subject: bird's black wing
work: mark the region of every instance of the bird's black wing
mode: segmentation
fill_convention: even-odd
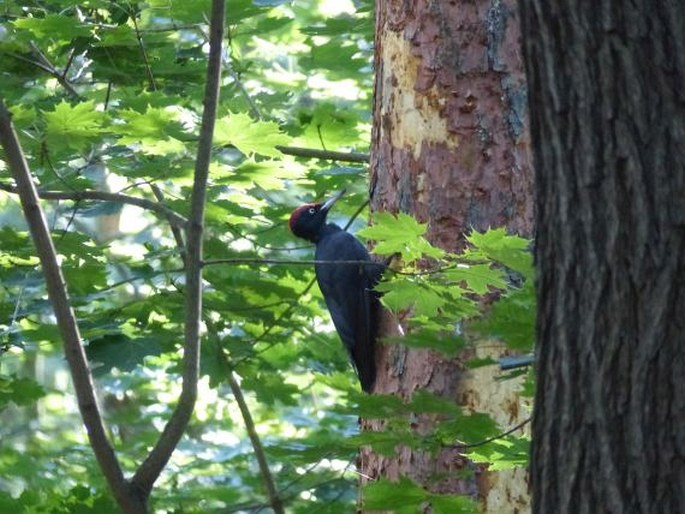
[[[382,266],[368,266],[356,264],[345,264],[327,265],[321,264],[316,266],[317,278],[333,322],[352,360],[364,391],[370,392],[375,381],[376,372],[375,361],[375,342],[377,337],[380,308],[379,295],[372,289],[382,272]],[[317,245],[316,260],[331,260],[342,261],[347,260],[370,261],[370,257],[363,245],[351,234],[341,231],[328,237],[325,245]]]

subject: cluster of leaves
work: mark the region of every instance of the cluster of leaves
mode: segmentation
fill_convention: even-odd
[[[293,240],[286,227],[292,208],[345,186],[349,192],[336,212],[347,218],[365,201],[365,168],[296,157],[279,152],[277,146],[366,152],[369,136],[372,22],[370,1],[345,2],[229,0],[226,12],[228,43],[206,211],[204,323],[201,394],[190,428],[157,486],[152,505],[158,512],[252,511],[267,503],[255,459],[227,379],[229,372],[238,376],[289,512],[349,512],[356,498],[356,476],[352,470],[358,444],[389,445],[357,434],[357,417],[366,401],[383,402],[390,418],[403,416],[416,406],[390,408],[397,400],[360,398],[345,354],[331,327],[309,266],[265,264],[263,259],[307,259],[312,248]],[[183,312],[182,252],[177,232],[161,210],[87,199],[70,200],[85,191],[102,191],[133,196],[187,214],[205,80],[208,0],[130,2],[118,0],[9,2],[0,7],[0,79],[39,191],[54,193],[45,205],[81,331],[94,371],[108,428],[126,471],[133,471],[155,439],[177,399]],[[115,512],[113,503],[89,448],[69,390],[59,337],[46,297],[41,273],[5,166],[0,162],[0,235],[0,511],[23,509],[33,512]],[[424,242],[422,228],[406,216],[381,218],[364,235],[378,242],[379,253],[402,252],[407,273],[383,284],[388,308],[411,311],[415,328],[405,342],[455,352],[459,345],[443,328],[477,312],[476,296],[507,286],[509,278],[492,261],[525,275],[518,262],[522,243],[497,232],[472,236],[473,247],[466,256],[450,256]],[[492,310],[491,328],[527,307],[528,296],[512,300],[531,283],[527,279]],[[470,432],[461,425],[433,440],[479,439],[495,429],[486,421]],[[446,263],[437,274],[419,274],[419,260],[429,258]],[[519,333],[517,341],[531,344],[527,334]],[[384,237],[372,231],[389,228]]]
[[[492,229],[484,233],[473,232],[467,236],[469,248],[461,254],[447,252],[430,244],[424,237],[427,227],[406,214],[381,213],[376,215],[374,225],[360,230],[359,235],[375,242],[375,250],[386,255],[401,255],[403,268],[377,287],[385,293],[382,300],[387,308],[411,322],[413,330],[398,340],[404,345],[438,350],[454,356],[467,341],[463,334],[461,321],[480,315],[483,297],[497,298],[487,315],[469,324],[469,331],[499,338],[511,349],[523,352],[532,351],[533,339],[533,324],[530,319],[535,306],[532,263],[529,240],[507,234],[503,229]],[[444,330],[452,325],[453,331]]]
[[[385,293],[381,302],[408,326],[406,333],[389,341],[402,345],[437,351],[452,357],[467,345],[482,339],[498,339],[516,353],[533,351],[535,299],[532,258],[529,240],[506,234],[505,229],[492,229],[482,233],[474,231],[467,235],[468,248],[462,254],[451,253],[430,244],[425,238],[427,226],[404,214],[379,213],[374,216],[374,224],[359,231],[360,235],[373,241],[376,250],[401,260],[401,269],[386,273],[386,278],[377,288]],[[502,429],[487,414],[468,412],[447,400],[419,390],[407,404],[394,397],[356,398],[359,415],[366,418],[383,418],[385,431],[361,433],[354,442],[372,447],[376,452],[391,455],[399,445],[432,453],[456,445],[475,462],[487,463],[492,471],[527,465],[529,450],[529,438],[515,435],[500,436]],[[476,512],[477,508],[462,497],[436,497],[428,491],[404,479],[398,483],[382,482],[370,486],[369,505],[374,506],[384,498],[396,498],[397,512],[414,512],[413,506],[429,503],[435,512]],[[532,368],[522,368],[503,375],[502,380],[524,376],[522,395],[532,397],[533,385]],[[431,430],[418,436],[410,426],[416,415],[430,415],[436,420]],[[472,359],[471,367],[498,364],[490,359]]]

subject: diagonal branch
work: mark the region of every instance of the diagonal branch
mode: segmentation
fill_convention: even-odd
[[[268,463],[261,440],[257,432],[255,424],[239,384],[232,370],[227,373],[227,380],[240,411],[257,460],[260,471],[267,493],[269,500],[269,504],[275,514],[284,514],[285,512],[282,499],[277,490]],[[221,354],[225,361],[225,355]]]
[[[131,12],[129,15],[134,27],[135,32],[138,43],[142,56],[144,65],[148,76],[148,80],[149,86],[152,91],[157,91],[157,85],[149,61],[147,52],[136,19],[137,15],[135,12]]]
[[[166,215],[170,225],[171,231],[177,245],[183,261],[185,264],[185,247],[183,235],[181,228],[174,222],[172,217],[168,214]],[[153,193],[158,201],[158,205],[164,206],[165,196],[161,189],[156,184],[149,184]]]
[[[60,73],[54,66],[48,58],[33,41],[30,44],[32,50],[39,60],[38,62],[27,60],[52,75],[67,92],[75,99],[82,99],[83,97],[78,93],[70,82],[66,78],[67,67],[65,68],[64,73]]]
[[[204,108],[195,168],[193,190],[191,200],[191,212],[186,234],[186,254],[185,258],[186,272],[185,294],[186,300],[185,337],[183,359],[182,389],[178,404],[163,431],[158,442],[133,476],[133,483],[144,495],[149,495],[153,485],[168,461],[186,428],[191,416],[197,396],[197,385],[199,373],[200,341],[200,327],[202,304],[202,243],[206,192],[214,128],[216,119],[221,72],[222,45],[224,22],[225,0],[213,0],[211,14],[209,59],[204,100]]]
[[[233,63],[232,38],[231,35],[230,28],[227,29],[228,47],[228,51],[226,57],[226,68],[229,74],[249,105],[253,117],[257,120],[261,120],[264,118],[254,100],[247,90],[239,75],[235,70]]]
[[[75,315],[71,307],[68,293],[43,211],[40,206],[38,195],[16,134],[11,123],[11,114],[0,98],[0,141],[5,151],[6,162],[17,184],[17,190],[25,217],[41,263],[49,298],[55,314],[60,334],[64,343],[65,356],[69,366],[79,408],[94,454],[119,506],[126,513],[146,513],[145,503],[131,493],[111,444],[106,434],[105,429],[96,400],[94,388]]]
[[[299,157],[348,162],[364,163],[368,163],[370,158],[369,154],[356,152],[344,152],[324,150],[308,148],[294,147],[278,145],[275,148],[283,154]]]
[[[503,438],[523,428],[527,424],[532,421],[532,417],[528,417],[506,431],[496,435],[477,442],[451,445],[450,448],[455,448],[460,450],[482,446],[489,443]]]
[[[237,378],[226,354],[220,344],[217,344],[217,357],[219,361],[227,371],[227,381],[239,409],[259,467],[261,477],[267,493],[269,505],[275,514],[284,514],[285,512],[282,498],[279,493],[276,487],[272,472],[269,467],[268,462],[261,439],[257,431],[255,423]],[[217,328],[211,320],[206,319],[207,327],[210,334],[218,334]]]
[[[172,226],[185,227],[187,223],[186,219],[172,209],[161,203],[138,197],[119,193],[91,190],[77,190],[75,191],[38,191],[38,196],[43,199],[50,200],[70,200],[74,201],[93,200],[107,201],[132,205],[148,210],[152,211],[167,218],[167,219]],[[18,188],[12,185],[0,183],[0,190],[15,194],[19,193]]]

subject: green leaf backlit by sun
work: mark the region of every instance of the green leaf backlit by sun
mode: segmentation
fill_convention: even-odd
[[[107,119],[107,115],[95,109],[94,102],[85,102],[72,105],[63,101],[55,106],[54,110],[43,113],[46,125],[46,134],[48,142],[52,147],[63,146],[78,150],[83,148],[99,136]]]
[[[439,248],[433,246],[423,237],[427,229],[427,224],[421,224],[414,218],[404,213],[393,214],[385,212],[380,212],[374,218],[374,224],[359,231],[358,234],[364,238],[376,241],[375,252],[384,255],[389,255],[399,252],[406,261],[412,262],[424,257],[442,258],[444,251]]]
[[[226,145],[233,145],[246,155],[259,154],[265,156],[278,157],[282,154],[275,147],[279,145],[287,145],[290,139],[287,135],[281,132],[277,123],[270,121],[257,121],[253,119],[246,113],[235,113],[217,119],[214,135],[215,144]]]

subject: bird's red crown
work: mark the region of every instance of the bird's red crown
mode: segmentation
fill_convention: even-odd
[[[304,204],[293,211],[290,217],[289,222],[289,227],[292,233],[294,224],[296,223],[298,219],[302,214],[304,212],[311,208],[315,208],[320,204]]]

